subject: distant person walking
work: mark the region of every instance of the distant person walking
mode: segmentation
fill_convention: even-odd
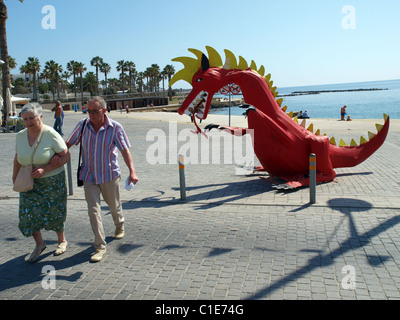
[[[128,183],[136,184],[138,180],[130,151],[130,143],[126,134],[122,126],[117,122],[109,118],[106,114],[107,109],[105,100],[100,97],[94,97],[88,102],[87,110],[90,119],[81,120],[74,129],[66,142],[68,148],[74,145],[81,143],[82,149],[82,169],[80,175],[80,179],[84,181],[84,190],[87,203],[90,221],[95,237],[94,244],[96,252],[91,257],[91,262],[97,262],[101,260],[106,252],[106,246],[105,235],[102,222],[100,200],[100,194],[110,208],[111,214],[116,228],[114,236],[115,239],[121,239],[124,235],[125,230],[124,225],[124,219],[120,197],[120,187],[119,185],[121,172],[117,159],[119,150],[129,170]]]
[[[345,117],[347,113],[346,110],[347,106],[345,104],[341,109],[341,119],[339,120],[344,121],[346,120]]]
[[[56,106],[51,110],[55,112],[54,119],[55,117],[55,120],[53,128],[62,136],[63,136],[62,128],[63,122],[63,109],[60,101],[56,101]]]

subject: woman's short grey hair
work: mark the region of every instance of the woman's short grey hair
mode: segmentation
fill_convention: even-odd
[[[36,116],[40,117],[42,114],[42,108],[40,104],[38,103],[27,103],[21,110],[21,115],[22,115],[26,112],[33,112]]]
[[[99,103],[101,108],[103,109],[107,109],[107,105],[106,101],[101,97],[99,96],[95,96],[93,97],[89,100],[89,102],[94,101],[100,102]]]

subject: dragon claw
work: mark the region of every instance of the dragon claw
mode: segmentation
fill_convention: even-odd
[[[273,185],[272,188],[278,190],[290,190],[294,189],[293,187],[287,184],[280,184],[276,185]]]
[[[258,112],[257,111],[257,110],[254,106],[250,106],[250,108],[249,106],[243,114],[244,115],[247,117],[249,112],[252,111]]]
[[[211,131],[213,129],[219,129],[220,127],[220,125],[215,124],[211,123],[204,127],[205,130],[207,130]]]

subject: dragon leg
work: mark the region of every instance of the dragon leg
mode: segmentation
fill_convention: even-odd
[[[329,139],[324,136],[309,136],[310,146],[310,153],[314,153],[316,156],[316,182],[320,183],[332,181],[335,177],[336,173],[333,168],[330,158],[329,149]],[[294,181],[290,181],[284,184],[291,188],[296,188],[310,185],[309,172],[310,171],[306,171],[304,177]]]

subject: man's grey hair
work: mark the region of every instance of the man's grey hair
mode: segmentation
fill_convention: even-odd
[[[99,96],[95,96],[91,98],[88,103],[94,101],[100,102],[99,103],[101,108],[103,109],[107,109],[107,104],[105,100],[101,97]]]
[[[27,103],[21,110],[21,115],[22,115],[26,112],[32,112],[38,117],[42,115],[42,108],[40,104],[38,103]]]

